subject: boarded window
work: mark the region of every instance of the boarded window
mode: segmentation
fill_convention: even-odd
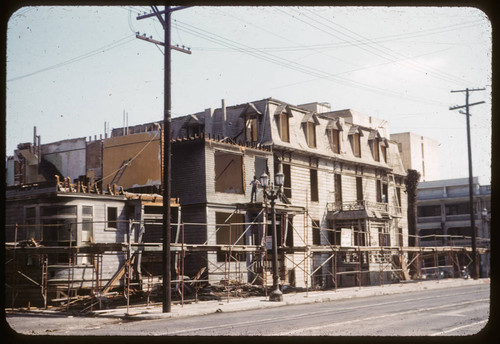
[[[384,144],[383,143],[380,147],[382,156],[384,162],[387,162],[387,146]]]
[[[311,122],[307,122],[306,124],[305,122],[306,130],[306,137],[307,143],[310,148],[315,148],[316,146],[316,131],[315,124]]]
[[[351,143],[353,151],[353,155],[356,157],[361,157],[360,134],[359,136],[359,133],[355,133],[351,135]]]
[[[289,119],[288,114],[284,113],[281,113],[279,117],[279,121],[280,135],[281,140],[285,142],[290,142],[289,129]]]
[[[246,141],[249,142],[257,142],[258,140],[258,121],[256,113],[251,115],[247,115],[246,120]]]
[[[379,140],[380,139],[376,138],[372,140],[371,141],[372,151],[373,157],[375,161],[380,161],[379,148]]]
[[[310,169],[310,183],[311,197],[311,201],[319,201],[318,182],[318,171],[314,169]]]
[[[216,212],[216,245],[245,245],[246,241],[244,233],[245,229],[244,220],[244,214],[235,214],[219,212]],[[238,255],[232,252],[232,256],[231,260],[234,260],[238,256],[240,261],[246,260],[245,252]],[[226,257],[224,252],[219,252],[217,256],[218,261],[225,261]]]
[[[244,193],[243,172],[243,157],[240,155],[219,151],[215,151],[215,191],[227,193],[236,193],[240,194]]]
[[[337,154],[340,154],[340,131],[335,129],[330,129],[330,144],[333,152]]]

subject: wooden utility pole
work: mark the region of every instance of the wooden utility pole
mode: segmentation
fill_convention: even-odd
[[[171,13],[177,10],[187,8],[187,6],[181,6],[173,8],[170,6],[166,6],[164,11],[159,11],[156,6],[152,6],[153,13],[137,17],[137,20],[156,16],[164,28],[164,32],[165,36],[163,45],[165,46],[164,61],[164,128],[163,133],[164,137],[163,144],[164,159],[163,160],[163,207],[164,211],[163,216],[163,228],[162,232],[163,240],[162,263],[163,291],[162,298],[163,312],[167,313],[171,312],[171,249],[170,245],[171,241],[171,209],[170,205],[171,193],[171,48]],[[165,19],[160,15],[165,14]]]
[[[471,237],[472,235],[471,242],[472,249],[473,271],[472,276],[475,280],[479,278],[479,268],[477,256],[477,250],[476,237],[477,235],[475,225],[475,219],[473,197],[473,178],[472,165],[471,146],[470,123],[470,114],[469,110],[470,106],[478,105],[484,103],[484,101],[469,104],[469,93],[473,91],[481,91],[486,90],[483,88],[471,89],[467,88],[464,90],[452,90],[451,93],[461,92],[465,92],[466,100],[466,104],[464,105],[451,107],[448,109],[453,110],[465,108],[466,112],[458,111],[462,114],[466,115],[467,135],[468,153],[469,175],[469,209],[470,213]]]

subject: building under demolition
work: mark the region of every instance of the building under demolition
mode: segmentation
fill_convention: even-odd
[[[174,282],[178,291],[188,279],[191,287],[201,285],[223,285],[228,291],[232,285],[251,284],[265,287],[271,283],[271,235],[270,204],[261,191],[252,199],[252,181],[264,174],[272,177],[280,170],[284,176],[283,192],[276,203],[278,258],[280,284],[300,288],[321,288],[383,284],[419,275],[421,248],[408,247],[406,176],[397,143],[389,139],[387,122],[349,110],[331,111],[328,103],[313,103],[296,106],[269,98],[228,107],[223,100],[220,108],[172,119],[172,205],[180,211],[174,213],[172,239]],[[160,285],[162,201],[160,194],[163,171],[163,126],[160,122],[115,129],[103,138],[69,140],[43,145],[35,132],[33,143],[20,144],[13,157],[8,159],[7,182],[12,186],[7,193],[6,237],[14,279],[9,281],[11,287],[22,281],[38,288],[46,301],[50,286],[59,293],[53,299],[67,299],[68,305],[82,287],[93,297],[105,295],[115,287],[138,288],[149,292]],[[467,249],[440,247],[446,253]],[[32,263],[36,254],[38,263]]]

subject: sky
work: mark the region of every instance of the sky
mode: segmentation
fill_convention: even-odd
[[[470,103],[482,101],[486,103],[470,107],[473,172],[484,186],[491,183],[491,89],[492,29],[487,15],[478,9],[465,7],[191,7],[172,13],[172,44],[190,48],[192,55],[172,50],[172,117],[180,116],[220,107],[222,98],[230,106],[271,97],[295,105],[318,101],[330,103],[332,110],[349,109],[388,121],[390,133],[413,132],[439,142],[440,179],[468,177],[466,117],[457,110],[449,111],[450,106],[465,105],[465,93],[450,91],[479,88],[486,89],[470,93]],[[12,14],[7,26],[6,103],[6,155],[12,155],[19,142],[33,142],[33,129],[35,125],[42,144],[72,138],[104,135],[105,130],[123,126],[123,113],[127,112],[129,125],[163,120],[163,47],[135,38],[136,32],[163,42],[163,28],[156,18],[137,20],[137,15],[151,12],[150,7],[132,6],[112,7],[23,7]]]

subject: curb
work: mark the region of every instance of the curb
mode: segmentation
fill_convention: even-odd
[[[473,285],[490,284],[490,278],[477,280],[442,280],[422,281],[400,284],[393,284],[381,286],[370,286],[350,288],[345,288],[335,291],[315,291],[306,293],[284,294],[284,302],[271,302],[262,297],[239,300],[228,303],[222,303],[217,300],[217,304],[195,304],[198,309],[194,308],[188,309],[194,305],[188,305],[177,309],[169,313],[160,313],[161,309],[158,308],[150,311],[146,310],[141,312],[125,314],[121,313],[110,314],[103,313],[95,314],[93,316],[117,318],[129,321],[153,320],[194,316],[199,316],[217,313],[226,313],[239,311],[254,310],[266,308],[273,308],[294,305],[329,302],[354,298],[398,294],[406,292],[458,287],[469,285]],[[198,307],[204,307],[200,310]]]

